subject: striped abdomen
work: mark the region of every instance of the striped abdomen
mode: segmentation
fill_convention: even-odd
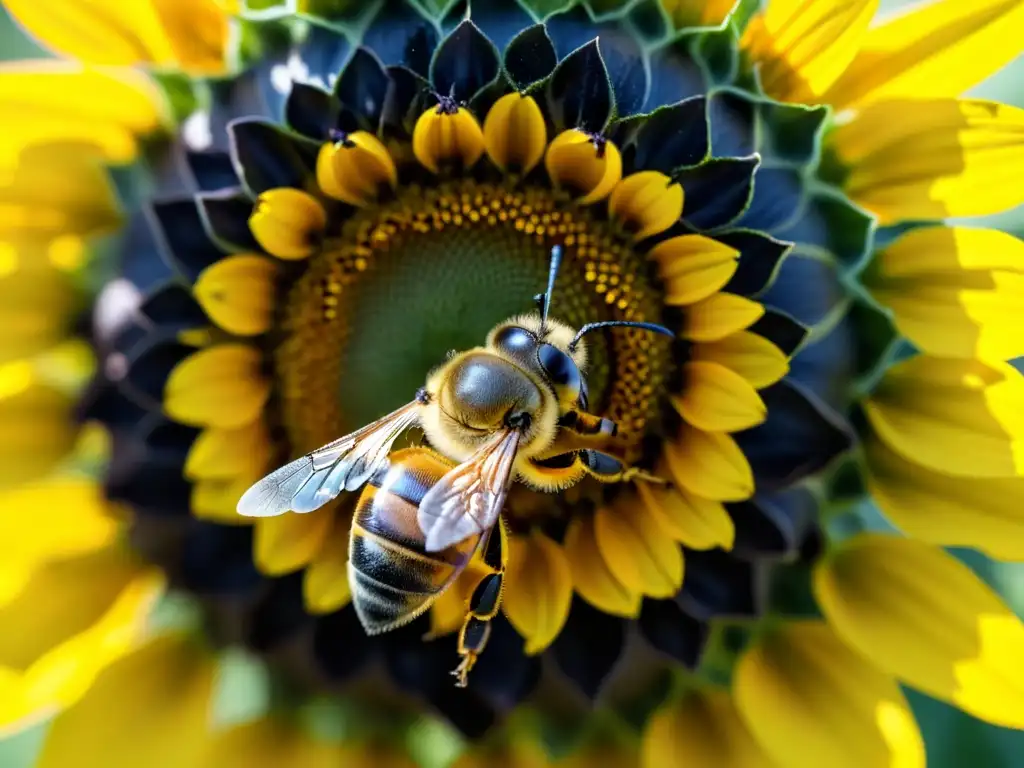
[[[384,632],[407,623],[428,609],[437,596],[449,586],[469,562],[480,541],[480,536],[474,536],[439,552],[426,553],[424,537],[416,520],[419,503],[430,487],[452,468],[453,464],[426,448],[411,448],[395,452],[390,457],[390,465],[374,475],[362,492],[355,511],[350,541],[349,575],[355,609],[368,635]]]

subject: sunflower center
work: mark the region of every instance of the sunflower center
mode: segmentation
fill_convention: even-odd
[[[280,414],[294,453],[309,450],[366,424],[412,399],[430,369],[442,363],[448,353],[482,345],[490,328],[512,316],[533,310],[532,298],[545,286],[551,245],[562,244],[565,254],[552,305],[552,315],[577,327],[587,322],[611,319],[660,321],[661,296],[648,279],[644,258],[606,222],[547,187],[516,188],[466,179],[431,187],[405,186],[390,203],[357,212],[311,261],[305,272],[292,284],[283,303],[282,336],[274,357],[280,393]],[[625,443],[637,445],[657,407],[669,363],[667,343],[626,330],[589,337],[591,409],[619,422]]]

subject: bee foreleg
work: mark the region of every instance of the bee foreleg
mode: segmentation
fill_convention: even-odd
[[[637,480],[664,484],[665,480],[653,475],[638,467],[628,467],[619,459],[609,454],[591,449],[580,451],[579,457],[589,474],[602,482],[611,483],[626,482]]]
[[[606,440],[615,437],[619,431],[616,423],[606,418],[593,415],[584,411],[571,411],[563,417],[563,421],[568,422],[562,425],[567,426],[579,435],[600,437]]]
[[[499,518],[497,536],[492,529],[483,545],[482,562],[490,571],[479,581],[470,598],[467,615],[458,637],[458,652],[461,658],[459,664],[451,673],[457,678],[456,687],[467,687],[469,674],[486,645],[491,633],[491,621],[499,612],[504,586],[503,578],[507,560],[507,533],[504,520]]]
[[[598,418],[584,412],[570,411],[562,417],[554,440],[544,450],[532,457],[541,461],[554,457],[589,448],[600,450],[605,449],[617,433],[618,429],[615,423],[605,418]]]

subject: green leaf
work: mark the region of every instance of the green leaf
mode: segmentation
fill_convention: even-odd
[[[901,339],[888,314],[867,296],[858,296],[850,310],[850,315],[856,329],[856,388],[859,394],[866,394],[871,392],[895,358]]]
[[[217,683],[213,696],[212,710],[214,720],[220,728],[257,719],[268,712],[270,701],[270,687],[268,671],[262,661],[239,649],[229,649],[221,655],[218,665]]]
[[[167,101],[173,120],[178,124],[196,110],[200,101],[194,82],[187,75],[173,72],[154,72],[152,75],[162,90]]]
[[[929,768],[964,768],[968,766],[977,766],[985,768],[1019,768],[1024,751],[1024,733],[991,725],[976,719],[942,702],[937,701],[915,691],[906,690],[907,697],[920,726],[925,743]]]
[[[9,15],[5,8],[0,3],[0,60],[7,61],[26,59],[49,58],[51,54],[38,45],[22,32],[20,28]],[[0,764],[7,765],[1,759]]]
[[[44,725],[17,734],[6,739],[0,740],[0,764],[6,768],[31,768],[34,764],[43,742],[47,729]]]

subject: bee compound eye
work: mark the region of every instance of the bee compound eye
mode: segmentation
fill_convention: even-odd
[[[494,344],[509,353],[515,354],[525,352],[531,349],[536,343],[536,337],[530,331],[518,326],[507,326],[497,333],[494,339]]]
[[[577,401],[583,388],[582,376],[576,364],[569,355],[553,345],[547,343],[543,343],[538,346],[538,361],[551,382],[559,392],[560,396],[565,396],[568,400]]]
[[[589,388],[586,379],[581,377],[581,383],[580,392],[577,403],[579,408],[584,411],[589,411]]]

